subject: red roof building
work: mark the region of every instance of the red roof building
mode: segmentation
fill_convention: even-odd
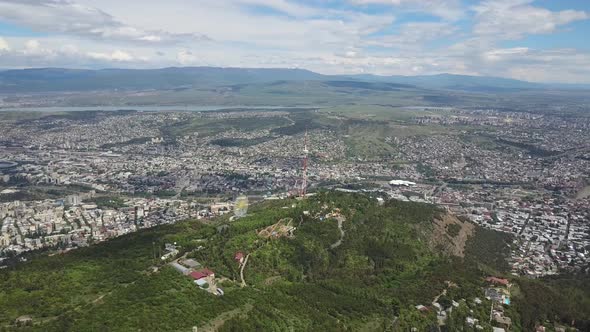
[[[243,252],[236,252],[234,256],[234,260],[238,262],[239,263],[241,263],[243,260],[245,256]]]
[[[509,284],[509,281],[506,279],[494,277],[489,277],[485,279],[487,280],[485,281],[492,283],[492,284],[496,284],[506,286]]]
[[[214,272],[206,268],[198,271],[194,271],[189,274],[189,276],[193,278],[194,280],[198,280],[206,277],[210,275],[214,275]]]

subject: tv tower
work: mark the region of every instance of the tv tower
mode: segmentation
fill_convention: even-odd
[[[305,197],[307,188],[307,172],[308,156],[309,152],[308,147],[308,135],[307,130],[306,130],[304,138],[304,148],[303,153],[302,170],[303,174],[302,175],[302,186],[300,191],[300,195],[301,197]]]

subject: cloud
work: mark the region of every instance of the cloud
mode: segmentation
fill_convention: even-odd
[[[37,40],[30,40],[26,42],[26,50],[30,52],[35,52],[39,51],[40,47],[40,42]]]
[[[454,21],[459,19],[464,16],[464,9],[459,0],[350,0],[351,3],[357,5],[387,5],[400,7],[410,11],[423,12],[448,20]]]
[[[291,16],[296,17],[307,17],[319,14],[320,12],[319,10],[314,8],[294,3],[289,1],[283,0],[236,0],[238,4],[251,5],[267,7]]]
[[[481,66],[488,74],[493,72],[497,75],[509,77],[524,80],[540,82],[588,83],[587,77],[590,77],[590,53],[577,51],[570,49],[561,49],[545,50],[526,48],[521,47],[519,48],[502,48],[492,50],[483,54]]]
[[[580,20],[589,19],[589,14],[583,11],[567,10],[555,12],[543,8],[531,6],[532,0],[487,0],[472,8],[476,13],[475,17],[476,23],[474,29],[475,35],[491,37],[496,39],[513,40],[522,38],[527,35],[532,34],[545,34],[555,32],[559,26]]]
[[[198,57],[188,50],[182,50],[177,53],[177,57],[176,58],[179,63],[184,66],[189,65],[194,65],[198,63]]]
[[[508,57],[516,57],[514,56],[521,57],[529,53],[530,49],[525,47],[515,47],[517,48],[496,49],[489,51],[483,53],[483,57],[488,61],[501,61]]]
[[[137,60],[133,57],[133,56],[126,52],[120,50],[116,50],[111,53],[89,52],[88,51],[87,56],[93,59],[109,61],[120,62],[129,62]]]
[[[411,22],[403,25],[398,34],[391,34],[367,39],[367,45],[387,47],[393,47],[406,49],[411,48],[418,48],[422,46],[427,42],[454,34],[457,30],[457,27],[447,23],[441,22]]]
[[[10,50],[10,47],[8,43],[4,38],[0,37],[0,52],[2,51],[6,51]]]
[[[190,34],[175,34],[160,30],[145,30],[138,27],[130,26],[117,20],[109,14],[97,8],[66,0],[28,0],[24,1],[8,0],[0,0],[0,19],[29,27],[37,31],[46,33],[50,32],[102,40],[145,43],[176,43],[203,40],[208,40],[206,36],[194,33]]]
[[[90,68],[102,68],[111,67],[115,64],[123,64],[127,67],[137,68],[149,62],[149,56],[142,54],[137,55],[127,51],[107,48],[88,50],[84,44],[82,51],[77,45],[69,44],[62,40],[47,39],[40,41],[36,39],[11,39],[12,48],[0,52],[0,62],[3,68],[47,67]]]

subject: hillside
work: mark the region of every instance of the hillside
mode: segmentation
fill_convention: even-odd
[[[179,68],[173,67],[169,68],[142,70],[126,69],[108,69],[96,70],[53,68],[46,68],[0,71],[0,93],[60,92],[69,91],[118,90],[145,90],[154,89],[158,90],[175,89],[180,89],[188,87],[212,87],[235,84],[268,82],[284,80],[297,81],[318,79],[324,76],[306,70],[294,69],[271,69],[261,68],[253,69],[239,68],[189,67]]]
[[[173,67],[157,69],[102,69],[98,70],[53,68],[38,68],[0,71],[0,93],[29,93],[72,92],[130,90],[174,90],[192,88],[211,88],[244,84],[282,82],[322,81],[329,85],[345,87],[368,87],[372,90],[388,91],[393,88],[408,87],[478,92],[513,92],[523,90],[564,89],[581,89],[590,87],[583,85],[567,85],[534,83],[504,78],[444,74],[436,75],[409,76],[345,75],[325,75],[301,69],[275,68],[230,68],[208,67]]]
[[[466,316],[477,318],[485,331],[492,331],[488,322],[490,303],[483,295],[484,278],[493,268],[480,261],[478,251],[470,247],[480,245],[468,240],[479,231],[430,205],[392,201],[379,206],[375,199],[362,194],[321,193],[306,200],[286,200],[265,202],[252,207],[246,217],[230,223],[226,216],[207,224],[191,221],[142,231],[93,246],[54,256],[39,255],[0,272],[0,326],[7,330],[48,331],[190,331],[195,325],[201,330],[240,331],[280,331],[290,329],[298,331],[406,331],[414,326],[422,332],[438,325],[434,309],[420,312],[414,306],[423,305],[432,308],[433,299],[446,306],[455,300],[458,306],[447,322],[447,329],[464,329]],[[207,289],[200,289],[186,276],[154,257],[166,243],[179,244],[179,255],[196,260],[216,274]],[[527,311],[522,319],[513,307],[506,307],[506,315],[512,318],[514,331],[529,330],[520,323],[534,324],[537,312]],[[451,248],[440,248],[441,238],[454,238]],[[216,297],[207,291],[217,287],[222,288],[225,295]],[[582,308],[570,315],[579,320],[588,312]],[[20,327],[13,325],[18,317],[26,317],[27,323]],[[242,253],[243,265],[236,261],[236,253]],[[548,316],[557,311],[546,305]],[[476,297],[483,299],[483,304],[473,304]],[[519,301],[519,307],[526,306],[525,298]],[[464,259],[453,254],[466,254]],[[571,292],[579,292],[571,284]],[[577,294],[587,301],[587,295]]]

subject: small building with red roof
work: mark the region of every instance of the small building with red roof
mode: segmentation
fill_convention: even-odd
[[[492,277],[487,277],[486,280],[487,282],[498,285],[506,286],[510,283],[509,282],[507,279],[499,278],[491,276]]]
[[[197,280],[208,277],[209,276],[214,276],[214,272],[206,268],[200,270],[191,272],[189,275],[189,276],[195,280]]]
[[[244,260],[245,254],[242,252],[236,252],[234,256],[234,260],[240,264],[242,264]]]

